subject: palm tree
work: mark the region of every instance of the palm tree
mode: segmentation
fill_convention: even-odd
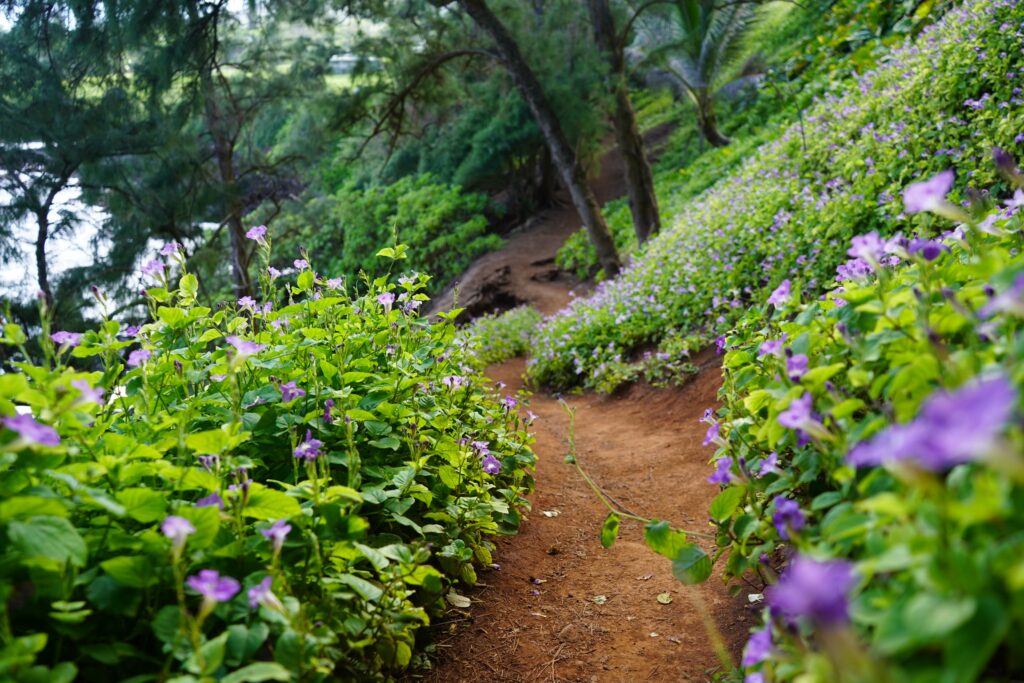
[[[718,130],[714,108],[714,98],[723,84],[719,82],[741,51],[744,41],[754,24],[755,6],[751,0],[671,0],[652,8],[640,18],[634,48],[646,61],[659,67],[690,96],[696,107],[700,130],[709,143],[715,146],[725,146],[730,141]]]

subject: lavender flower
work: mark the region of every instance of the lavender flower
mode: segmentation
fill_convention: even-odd
[[[265,237],[267,233],[267,227],[263,225],[253,227],[246,232],[246,237],[251,240],[255,241],[262,245],[267,243]]]
[[[702,444],[705,447],[716,441],[719,438],[720,426],[716,421],[710,424]]]
[[[143,264],[141,271],[143,274],[151,277],[158,278],[164,274],[164,262],[154,259]]]
[[[189,520],[179,516],[172,515],[166,518],[161,526],[161,530],[164,535],[172,541],[172,553],[175,558],[179,557],[189,535],[194,534],[196,530]]]
[[[819,561],[803,556],[796,556],[782,575],[778,583],[766,589],[766,596],[769,606],[791,620],[807,618],[824,627],[842,625],[849,620],[848,592],[855,582],[852,565],[842,560]]]
[[[1009,313],[1019,317],[1024,317],[1024,273],[1020,273],[1015,279],[1012,285],[1006,290],[993,298],[978,311],[978,315],[983,319],[989,318],[998,312]]]
[[[945,249],[944,245],[936,241],[924,239],[914,239],[911,243],[909,249],[910,254],[919,254],[927,261],[934,261]]]
[[[767,340],[760,345],[758,351],[758,357],[762,357],[766,355],[779,355],[783,347],[784,339],[777,340]]]
[[[758,476],[761,477],[765,476],[770,473],[780,471],[777,466],[778,456],[776,452],[771,452],[762,462],[758,471]]]
[[[266,576],[261,582],[248,589],[247,594],[248,601],[251,609],[255,609],[261,605],[267,608],[283,612],[284,608],[281,602],[272,591],[272,584],[273,580],[271,576]]]
[[[144,349],[138,349],[131,352],[128,357],[127,362],[128,367],[140,367],[151,358],[151,351]]]
[[[386,312],[390,312],[392,306],[395,300],[395,295],[391,292],[385,292],[377,296],[377,301],[383,306]]]
[[[268,275],[270,276],[271,282],[277,278],[282,274],[280,270],[272,266],[268,266],[267,269]]]
[[[315,461],[321,454],[320,449],[324,444],[320,441],[312,437],[310,430],[307,430],[305,440],[301,442],[294,450],[293,455],[295,458],[309,462]]]
[[[291,525],[287,524],[285,520],[276,520],[271,526],[260,531],[263,536],[271,541],[274,555],[278,555],[287,536],[292,529]]]
[[[82,334],[73,332],[63,331],[58,331],[50,335],[51,340],[55,343],[64,346],[72,347],[80,345]]]
[[[721,457],[716,462],[716,471],[706,479],[710,484],[716,484],[727,485],[732,482],[733,477],[730,471],[734,460],[730,457]]]
[[[244,309],[246,309],[252,312],[255,312],[256,306],[256,301],[250,296],[244,296],[237,300],[238,306]]]
[[[953,170],[946,170],[927,180],[909,185],[904,191],[903,196],[906,213],[913,214],[925,211],[938,214],[954,220],[959,220],[965,217],[964,212],[946,200],[946,196],[952,187],[954,176]]]
[[[54,447],[60,444],[60,439],[55,429],[49,426],[39,423],[29,414],[20,414],[10,417],[4,417],[2,421],[5,427],[17,433],[22,444],[31,444]]]
[[[747,667],[755,666],[764,661],[771,655],[773,648],[771,630],[771,626],[767,626],[761,630],[754,632],[750,637],[743,651],[742,666]]]
[[[291,381],[281,385],[280,389],[282,396],[281,401],[284,403],[288,403],[295,399],[300,398],[306,395],[306,391],[296,386],[296,381]]]
[[[210,569],[205,569],[187,579],[187,585],[202,596],[204,600],[204,608],[208,605],[210,609],[217,603],[229,601],[240,591],[240,585],[238,581],[230,577],[221,577],[218,571]]]
[[[309,264],[307,260],[303,259],[297,259],[293,261],[293,266],[298,270],[304,270],[309,268]]]
[[[827,435],[827,431],[813,412],[813,396],[809,393],[805,393],[798,398],[792,401],[787,409],[778,415],[778,420],[781,425],[790,429],[802,431],[814,436],[819,436]]]
[[[332,410],[335,406],[333,399],[327,398],[324,405],[324,410],[322,418],[325,423],[331,424],[333,421],[332,414]]]
[[[102,401],[104,392],[103,388],[92,388],[86,380],[83,379],[79,380],[72,380],[71,385],[75,389],[79,390],[80,394],[76,402],[79,404],[93,403],[97,405],[102,405]]]
[[[235,335],[226,337],[226,341],[235,349],[239,357],[245,357],[256,354],[263,350],[265,346],[254,342],[243,339]]]
[[[469,383],[466,377],[454,375],[442,378],[441,382],[445,386],[454,390]]]
[[[803,512],[801,511],[798,503],[781,496],[777,496],[774,501],[775,509],[772,519],[775,527],[781,539],[785,541],[790,539],[790,531],[796,532],[802,529],[806,522],[806,518]]]
[[[873,267],[877,268],[885,252],[886,245],[875,230],[866,234],[854,236],[852,240],[852,245],[848,251],[848,255],[855,258],[861,258],[870,263]]]
[[[502,401],[504,408],[508,411],[512,410],[518,405],[518,401],[514,397],[510,396],[506,396]]]
[[[726,337],[723,335],[719,335],[716,339],[716,351],[719,355],[722,354],[726,347]]]
[[[785,279],[780,284],[772,293],[766,302],[778,308],[782,306],[789,301],[791,294],[791,283],[789,279]]]
[[[159,253],[163,256],[167,257],[172,256],[178,253],[181,249],[181,245],[175,242],[166,243],[161,249]]]
[[[223,511],[225,507],[225,503],[222,497],[218,493],[214,492],[208,496],[198,499],[193,505],[198,508],[209,507],[216,507]]]
[[[482,468],[485,473],[493,475],[498,473],[501,468],[501,463],[492,454],[488,454],[482,461]]]
[[[870,440],[856,445],[847,456],[847,461],[856,467],[874,466],[899,461],[910,461],[923,468],[934,471],[944,471],[956,465],[983,457],[995,450],[1003,430],[1013,413],[1017,403],[1017,394],[1011,383],[1003,376],[972,382],[953,392],[937,391],[925,401],[918,416],[910,423],[903,425],[892,425]]]
[[[327,287],[334,289],[341,289],[343,282],[342,278],[332,278],[327,280]]]
[[[219,467],[220,459],[218,455],[199,455],[197,458],[201,466],[209,472],[212,472]]]
[[[808,357],[803,354],[797,354],[787,358],[787,374],[791,381],[796,382],[807,372],[809,361]]]

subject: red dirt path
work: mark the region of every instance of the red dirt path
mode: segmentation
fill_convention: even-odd
[[[529,406],[539,416],[533,428],[538,459],[536,493],[519,535],[498,540],[494,558],[501,570],[481,572],[479,586],[465,593],[474,600],[470,609],[452,610],[432,628],[438,651],[437,662],[425,680],[438,683],[491,681],[514,682],[538,681],[631,682],[706,681],[721,668],[702,621],[709,615],[722,633],[735,660],[751,626],[745,596],[730,597],[717,568],[710,581],[695,587],[682,586],[671,574],[670,562],[645,547],[640,523],[623,520],[618,542],[608,551],[601,547],[598,534],[607,510],[564,458],[568,448],[568,418],[555,397],[537,393]],[[695,530],[709,531],[707,509],[718,488],[706,482],[710,450],[701,446],[705,427],[698,422],[704,409],[715,404],[721,377],[717,356],[708,351],[695,358],[702,371],[684,387],[660,390],[638,385],[615,397],[588,395],[567,399],[576,409],[576,436],[579,461],[604,490],[631,512]],[[573,282],[563,277],[549,279],[551,256],[579,223],[572,208],[554,210],[511,239],[500,252],[483,257],[460,279],[469,292],[506,267],[504,278],[514,295],[549,314],[567,303]],[[607,155],[593,186],[602,202],[622,193],[620,163],[614,152]],[[523,359],[515,359],[489,369],[488,375],[514,391],[522,387]],[[665,606],[656,599],[660,593],[670,593],[673,602]]]

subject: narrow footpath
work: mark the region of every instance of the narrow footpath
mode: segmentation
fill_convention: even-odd
[[[500,569],[480,572],[479,586],[465,593],[474,603],[466,610],[453,609],[431,628],[438,652],[435,667],[424,680],[439,683],[498,681],[668,682],[709,680],[721,667],[705,628],[707,618],[715,622],[735,660],[752,625],[745,592],[731,598],[718,567],[708,583],[686,588],[671,575],[671,563],[644,546],[642,525],[624,519],[617,543],[606,551],[598,537],[607,510],[570,464],[564,463],[569,441],[569,418],[556,398],[540,393],[531,397],[529,407],[538,417],[533,427],[538,464],[536,493],[519,535],[498,540],[494,558]],[[660,390],[638,384],[613,397],[590,395],[565,398],[576,410],[576,441],[580,463],[610,496],[631,512],[691,529],[708,530],[707,507],[719,488],[708,483],[710,449],[701,446],[705,429],[699,420],[705,408],[715,405],[721,376],[718,356],[707,350],[693,360],[702,370],[684,387]],[[553,253],[580,223],[573,209],[552,210],[508,242],[503,250],[479,259],[461,279],[467,291],[482,291],[481,283],[502,279],[511,294],[549,314],[566,304],[575,283],[554,271]],[[610,152],[593,184],[601,202],[623,194],[618,155]],[[524,359],[514,359],[489,368],[488,377],[514,391],[523,387]]]

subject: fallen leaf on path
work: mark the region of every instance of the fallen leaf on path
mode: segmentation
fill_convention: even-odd
[[[652,632],[648,635],[652,638],[656,638],[660,635],[656,632]]]
[[[547,615],[539,612],[531,612],[530,615],[542,618],[547,618]]]
[[[446,599],[451,606],[458,608],[467,608],[472,604],[470,599],[457,593],[453,590],[450,590],[446,596]]]
[[[655,576],[652,574],[646,574],[637,577],[637,580],[644,581],[645,581],[649,580]]]
[[[671,642],[677,644],[681,644],[681,640],[678,637],[674,636],[670,636],[665,639]]]
[[[596,604],[601,605],[605,604],[608,600],[607,596],[603,595],[595,595],[590,599]]]
[[[551,510],[546,510],[541,512],[543,516],[551,518],[559,516],[561,514],[559,510],[555,509]]]
[[[667,605],[672,603],[673,599],[671,594],[667,592],[658,595],[657,600],[660,604]]]

